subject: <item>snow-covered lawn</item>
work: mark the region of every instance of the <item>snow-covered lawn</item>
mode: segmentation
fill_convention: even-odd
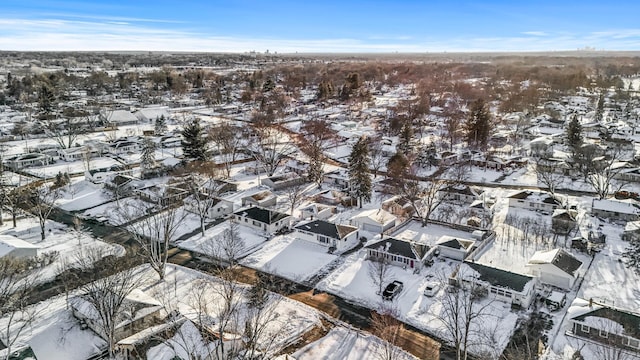
[[[369,275],[369,261],[365,259],[366,253],[360,252],[349,256],[344,263],[320,282],[317,288],[342,297],[372,309],[392,310],[398,314],[399,319],[425,331],[445,339],[451,339],[444,329],[444,324],[440,319],[446,318],[441,302],[444,290],[440,290],[436,296],[430,298],[423,295],[427,282],[435,281],[442,282],[452,274],[458,263],[451,260],[438,260],[431,267],[425,268],[419,274],[396,266],[391,266],[383,286],[395,280],[401,281],[404,285],[402,291],[391,301],[386,301],[377,293],[378,289]],[[494,346],[496,351],[501,351],[506,345],[515,328],[518,315],[512,312],[509,304],[498,301],[485,300],[480,301],[479,306],[487,305],[485,316],[477,324],[477,330],[484,334],[492,333],[496,342]]]
[[[62,224],[51,221],[47,221],[46,226],[46,239],[41,242],[40,227],[37,219],[33,218],[19,219],[16,228],[13,228],[10,222],[6,223],[0,227],[0,234],[14,236],[39,247],[38,251],[38,255],[40,255],[54,251],[59,253],[58,258],[52,263],[41,268],[37,272],[37,282],[42,283],[51,280],[64,269],[65,265],[72,265],[77,261],[78,257],[82,257],[89,252],[99,251],[103,257],[112,254],[119,256],[124,255],[124,249],[120,246],[103,242],[91,236],[85,232],[78,232]]]
[[[174,265],[168,265],[164,281],[159,281],[155,272],[146,264],[135,269],[134,276],[139,282],[139,289],[162,304],[167,313],[176,310],[189,319],[195,319],[200,314],[216,323],[223,306],[221,305],[223,289],[220,279],[186,268]],[[23,332],[14,348],[30,346],[38,359],[86,359],[105,343],[90,330],[80,330],[78,321],[74,319],[66,305],[65,296],[59,296],[32,306],[40,312],[33,325]],[[264,337],[258,337],[259,344],[271,351],[276,351],[294,342],[303,334],[315,326],[320,325],[320,314],[314,309],[296,301],[272,293],[264,307],[274,312],[273,320],[265,324]],[[238,318],[227,329],[228,334],[243,334],[245,330],[244,322],[249,315],[246,296],[249,286],[238,284],[237,292],[238,296]],[[150,350],[153,359],[171,359],[177,354],[167,345],[171,342],[165,342]],[[0,327],[6,326],[8,318],[4,317],[0,319]]]
[[[207,255],[214,255],[225,259],[226,255],[219,239],[223,234],[225,230],[229,229],[229,222],[225,221],[210,228],[205,231],[205,237],[199,233],[189,238],[178,243],[178,247],[188,250]],[[264,235],[244,226],[237,226],[238,231],[242,242],[238,247],[234,247],[234,253],[237,258],[243,257],[258,247],[264,244],[267,239]]]
[[[260,249],[241,261],[242,264],[262,271],[275,274],[296,281],[301,282],[311,277],[325,266],[338,258],[338,256],[327,253],[327,248],[318,244],[314,244],[303,240],[297,239],[292,235],[274,237]]]
[[[128,198],[123,198],[118,201],[113,201],[87,210],[82,213],[81,216],[86,218],[105,219],[109,223],[113,225],[120,225],[123,221],[123,213],[135,213],[141,209],[147,208],[149,204],[135,197],[126,197]]]
[[[77,211],[87,209],[104,203],[108,201],[112,198],[107,192],[105,192],[102,185],[98,185],[85,180],[74,182],[62,188],[62,197],[56,201],[56,205],[60,207],[61,209],[69,211]]]
[[[340,326],[331,329],[328,334],[316,341],[305,346],[292,354],[293,358],[300,360],[349,360],[372,359],[380,358],[384,353],[384,345],[380,339],[371,335],[355,329]],[[417,359],[416,357],[399,349],[396,351],[386,353],[392,354],[394,360],[402,360]]]
[[[443,236],[449,236],[461,239],[465,239],[469,240],[473,239],[471,233],[466,231],[460,230],[445,226],[431,223],[423,227],[420,221],[411,221],[393,231],[390,236],[398,239],[407,240],[431,246],[434,246],[439,239]]]

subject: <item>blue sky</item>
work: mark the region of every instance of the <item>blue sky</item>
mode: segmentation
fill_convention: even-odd
[[[334,0],[226,0],[153,0],[66,1],[50,0],[0,0],[0,50],[145,50],[235,52],[257,51],[298,52],[406,52],[538,51],[571,50],[587,47],[606,50],[640,50],[640,2],[624,1],[502,1],[460,1],[398,0],[394,1]]]

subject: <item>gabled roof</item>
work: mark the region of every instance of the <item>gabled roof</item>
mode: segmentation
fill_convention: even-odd
[[[423,246],[425,247],[424,251],[420,251],[420,253],[426,253],[429,247],[425,245],[416,244],[405,240],[402,240],[389,237],[375,242],[364,247],[366,248],[376,250],[390,254],[403,256],[403,257],[411,259],[420,260],[421,258],[418,254],[419,252],[416,246]]]
[[[235,212],[234,214],[245,217],[267,224],[272,224],[286,218],[290,216],[290,215],[271,210],[258,207],[253,207],[246,209]]]
[[[551,264],[568,274],[575,277],[575,272],[582,266],[582,262],[569,253],[562,249],[555,249],[548,251],[537,251],[528,262],[528,264]]]
[[[371,210],[366,210],[353,217],[355,219],[359,219],[366,218],[370,220],[375,223],[382,224],[386,224],[397,219],[395,216],[385,210],[381,209],[369,209]]]
[[[615,308],[594,302],[590,302],[586,300],[577,298],[574,301],[568,311],[569,319],[573,321],[582,322],[589,322],[590,326],[595,323],[596,327],[599,324],[588,318],[589,317],[606,319],[622,326],[624,333],[635,338],[640,338],[640,314],[625,310]],[[604,321],[602,330],[612,331],[606,328],[606,321]]]
[[[496,268],[487,266],[472,262],[464,262],[479,274],[479,280],[487,282],[494,286],[502,287],[511,289],[515,291],[522,292],[525,288],[527,284],[533,280],[533,277],[525,275],[519,274]]]
[[[322,220],[315,220],[308,223],[296,226],[295,228],[300,230],[322,235],[335,239],[342,239],[348,235],[358,230],[358,228],[350,226],[342,225],[338,225]]]
[[[39,247],[28,242],[18,238],[14,236],[6,235],[0,235],[0,257],[7,255],[15,249],[38,249]]]
[[[474,241],[462,239],[458,239],[450,236],[443,236],[437,241],[437,245],[451,248],[461,250],[459,249],[469,250],[474,243]]]

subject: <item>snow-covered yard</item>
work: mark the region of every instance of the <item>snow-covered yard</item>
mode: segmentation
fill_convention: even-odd
[[[295,238],[294,235],[276,236],[268,242],[260,249],[241,261],[243,265],[266,272],[271,273],[299,282],[301,282],[310,278],[325,266],[338,258],[338,256],[329,254],[326,247]]]
[[[178,243],[178,247],[198,253],[208,255],[225,258],[226,254],[220,239],[224,234],[225,230],[229,229],[229,222],[225,221],[206,230],[204,236],[199,233],[189,238]],[[265,243],[267,239],[264,235],[257,232],[247,227],[241,226],[237,226],[241,243],[233,245],[233,253],[236,258],[241,258]]]
[[[85,180],[74,182],[62,188],[61,197],[56,201],[56,205],[62,209],[68,211],[77,211],[87,209],[104,203],[110,200],[112,197],[104,190],[102,185],[98,185]]]

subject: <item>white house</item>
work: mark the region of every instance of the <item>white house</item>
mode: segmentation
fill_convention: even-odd
[[[351,226],[334,224],[323,220],[314,220],[310,222],[296,226],[295,229],[297,238],[333,248],[339,252],[347,250],[357,245],[358,241],[358,228]]]
[[[568,290],[572,289],[576,281],[581,274],[582,262],[566,251],[562,249],[556,249],[547,251],[536,251],[526,265],[528,273],[538,278],[541,283],[554,286]]]
[[[496,268],[472,262],[465,261],[458,270],[457,277],[462,286],[477,286],[485,290],[487,296],[494,299],[527,309],[535,299],[535,291],[536,279],[528,275],[519,274]]]
[[[0,258],[6,257],[19,258],[32,258],[37,256],[37,252],[39,247],[16,237],[8,235],[0,235]]]
[[[209,207],[207,212],[206,217],[210,219],[216,219],[221,218],[232,213],[234,206],[233,202],[228,200],[217,197],[212,197],[212,199],[206,199],[207,195],[201,193],[199,196],[206,201],[210,201],[212,202]],[[197,214],[199,213],[198,208],[197,202],[190,197],[184,200],[186,210]]]
[[[432,253],[429,246],[405,240],[388,237],[374,242],[363,247],[367,254],[367,258],[383,258],[393,265],[405,268],[416,269],[418,270],[422,268],[423,262]]]
[[[26,154],[22,154],[6,160],[6,165],[12,169],[17,170],[27,167],[36,166],[44,166],[52,163],[54,159],[50,156],[45,154],[39,153],[30,153]]]
[[[107,124],[115,126],[124,125],[132,125],[138,123],[138,118],[128,110],[109,110],[101,112],[101,116],[102,118]]]
[[[325,220],[332,216],[336,209],[334,206],[325,205],[316,203],[312,203],[300,209],[301,218],[306,219],[308,218]]]
[[[561,207],[563,203],[549,194],[540,192],[525,190],[526,191],[521,191],[508,197],[510,207],[519,208],[535,211],[539,211],[546,212],[550,214],[556,209]]]
[[[640,211],[640,205],[637,201],[629,199],[630,200],[602,199],[592,199],[592,214],[599,217],[608,218],[615,220],[630,221],[634,221],[639,219]]]
[[[445,235],[443,236],[436,242],[437,248],[442,256],[456,260],[462,261],[474,248],[475,241],[471,240],[464,239],[460,239],[453,237]]]
[[[383,209],[372,209],[363,211],[351,218],[351,225],[357,226],[364,231],[375,233],[382,233],[394,227],[397,219],[395,216]]]
[[[245,226],[268,233],[274,233],[289,226],[291,221],[291,216],[287,214],[268,209],[257,207],[253,207],[241,210],[234,213],[234,218],[236,222]]]
[[[158,118],[163,117],[168,120],[171,116],[168,110],[168,107],[161,107],[157,106],[159,107],[154,107],[142,108],[135,112],[134,115],[138,120],[146,122],[153,122]]]
[[[447,187],[439,191],[439,195],[446,199],[446,200],[461,203],[470,204],[479,199],[482,194],[482,190],[466,185],[456,185]]]
[[[140,143],[136,140],[119,140],[111,144],[110,144],[108,148],[109,152],[116,155],[130,153],[137,153],[141,151],[142,147]]]

